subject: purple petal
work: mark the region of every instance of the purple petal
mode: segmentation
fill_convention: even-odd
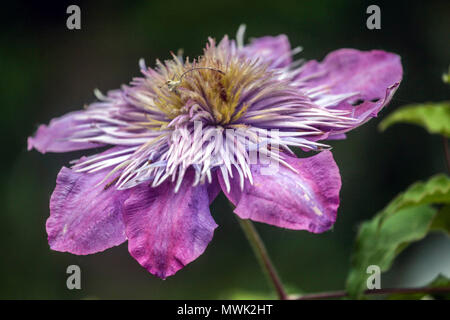
[[[301,159],[292,157],[286,155],[284,160],[299,172],[297,173],[282,165],[273,169],[271,173],[261,171],[262,167],[258,165],[252,166],[253,185],[245,180],[244,190],[240,191],[238,178],[231,179],[231,192],[227,193],[222,176],[218,175],[222,189],[232,203],[236,205],[234,212],[243,219],[248,219],[290,229],[305,230],[315,233],[321,233],[331,228],[335,221],[339,202],[339,193],[341,185],[339,170],[330,151],[323,151],[315,156]]]
[[[361,124],[373,117],[388,103],[395,92],[402,78],[402,65],[398,55],[378,50],[364,52],[352,49],[340,49],[327,55],[323,62],[310,61],[303,66],[297,80],[302,82],[302,90],[306,91],[323,86],[328,91],[316,98],[316,102],[332,109],[347,110],[354,117],[360,120],[356,125]],[[333,103],[332,95],[345,95],[355,93],[355,95]]]
[[[335,134],[329,135],[327,139],[330,140],[341,140],[346,139],[346,134],[342,133],[340,134]]]
[[[46,224],[48,239],[51,249],[81,255],[95,253],[123,243],[126,239],[123,217],[123,203],[127,196],[129,190],[119,191],[113,186],[105,189],[105,184],[98,185],[109,171],[102,171],[98,173],[79,173],[67,168],[63,167],[57,177],[57,184],[50,201],[50,215]]]
[[[179,270],[202,254],[213,237],[214,230],[217,226],[210,214],[207,186],[203,184],[192,188],[193,178],[193,172],[188,172],[184,178],[180,188],[176,194],[174,190],[174,184],[167,181],[158,187],[154,188],[142,184],[133,189],[129,198],[125,203],[125,210],[124,217],[130,253],[139,263],[151,273],[163,279],[174,274]]]
[[[208,196],[209,200],[209,204],[211,204],[218,195],[220,193],[221,189],[217,175],[213,174],[215,175],[212,175],[212,179],[211,183],[207,185]]]
[[[292,58],[291,47],[288,39],[286,35],[280,35],[275,37],[268,36],[252,39],[249,45],[245,46],[242,50],[243,54],[249,58],[254,59],[258,58],[262,60],[263,63],[267,63],[273,68],[280,68],[288,66],[292,62]]]
[[[28,137],[28,150],[32,150],[34,148],[42,153],[51,152],[66,152],[105,146],[103,144],[87,142],[78,142],[70,141],[69,138],[78,130],[77,126],[82,125],[82,121],[76,119],[76,117],[83,114],[83,111],[75,111],[58,118],[54,118],[48,125],[40,125],[34,137]]]

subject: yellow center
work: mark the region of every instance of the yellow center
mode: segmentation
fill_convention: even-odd
[[[264,75],[266,68],[253,62],[237,57],[225,58],[225,54],[218,47],[209,47],[197,61],[192,62],[186,61],[183,65],[176,57],[164,64],[159,63],[159,73],[162,77],[150,83],[152,90],[156,93],[157,99],[154,99],[154,105],[171,120],[180,115],[187,114],[190,106],[197,105],[211,114],[216,124],[222,125],[231,123],[241,117],[246,112],[248,105],[240,100],[242,92],[258,79]]]

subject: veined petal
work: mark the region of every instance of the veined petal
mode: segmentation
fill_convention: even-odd
[[[286,35],[279,35],[274,37],[272,36],[268,36],[257,38],[252,39],[250,43],[243,48],[242,51],[244,55],[251,59],[257,58],[261,59],[263,63],[267,63],[273,68],[282,68],[288,66],[292,61],[292,53],[290,44],[288,39]]]
[[[71,141],[69,138],[79,130],[80,125],[86,124],[86,122],[78,120],[75,117],[83,115],[83,111],[75,111],[58,118],[54,118],[48,125],[40,125],[34,137],[28,137],[28,150],[35,149],[42,153],[51,152],[66,152],[87,149],[104,146],[104,144],[88,142]]]
[[[179,270],[202,254],[213,237],[214,230],[217,226],[210,214],[207,186],[204,184],[193,187],[194,176],[193,171],[187,172],[177,193],[174,192],[174,184],[167,181],[155,189],[142,184],[131,190],[131,194],[125,203],[124,217],[130,253],[139,263],[151,273],[163,279],[174,274]]]
[[[237,178],[231,179],[231,193],[227,192],[221,174],[219,178],[222,189],[232,203],[236,205],[234,212],[242,218],[290,229],[305,230],[315,233],[319,233],[329,230],[335,221],[339,202],[339,194],[341,183],[339,171],[330,151],[324,151],[314,156],[302,159],[284,155],[284,160],[298,172],[281,165],[277,168],[264,167],[260,165],[252,165],[253,185],[246,181],[242,192],[239,187],[239,182]]]
[[[296,79],[302,91],[311,96],[316,103],[330,109],[349,111],[350,116],[359,120],[354,126],[358,126],[375,116],[388,103],[395,92],[402,78],[402,67],[399,55],[379,50],[375,50],[366,52],[353,49],[342,49],[331,52],[321,63],[315,61],[310,61],[301,67],[301,71]]]
[[[83,255],[99,252],[122,243],[126,240],[125,229],[123,218],[123,204],[129,190],[119,191],[113,187],[105,189],[105,184],[98,185],[104,178],[108,172],[104,170],[97,173],[82,173],[63,167],[58,175],[56,187],[51,197],[50,204],[50,216],[47,221],[46,226],[49,244],[53,250]]]

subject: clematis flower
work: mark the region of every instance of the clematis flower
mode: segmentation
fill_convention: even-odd
[[[96,253],[127,241],[130,254],[148,271],[161,278],[169,277],[201,255],[211,240],[216,226],[208,207],[221,190],[235,206],[234,212],[240,217],[284,228],[320,233],[330,229],[336,220],[341,182],[339,170],[324,140],[345,138],[346,133],[374,117],[390,100],[402,79],[402,66],[398,55],[378,50],[364,52],[352,49],[341,49],[331,53],[322,61],[297,62],[293,58],[301,49],[292,49],[285,35],[257,38],[244,46],[244,28],[240,27],[235,41],[226,36],[217,44],[210,38],[202,55],[193,60],[172,54],[172,58],[151,68],[140,62],[142,77],[134,78],[130,84],[103,95],[96,91],[98,100],[82,110],[72,112],[39,127],[34,137],[28,138],[28,150],[33,148],[43,153],[95,149],[96,153],[74,161],[71,168],[63,167],[57,176],[56,185],[50,201],[50,214],[46,226],[50,249],[81,255]],[[292,151],[293,146],[309,152],[307,157],[298,159]],[[250,156],[257,148],[257,158]],[[264,157],[270,159],[270,163],[262,161]]]

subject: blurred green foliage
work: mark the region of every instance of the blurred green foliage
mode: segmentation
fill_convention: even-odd
[[[423,239],[430,230],[444,230],[450,219],[447,211],[439,212],[439,222],[433,226],[433,221],[436,217],[437,210],[434,205],[445,205],[450,203],[450,178],[441,173],[425,182],[417,182],[395,198],[379,213],[372,219],[362,224],[359,230],[352,259],[351,269],[347,281],[347,290],[352,298],[361,298],[365,289],[367,289],[366,282],[368,275],[366,269],[372,265],[377,265],[382,273],[389,270],[397,255],[413,242]]]
[[[402,107],[383,119],[380,123],[379,128],[383,131],[394,124],[399,123],[406,123],[419,125],[425,128],[429,133],[440,134],[446,137],[450,137],[450,102],[442,102],[438,103],[433,103],[410,105]]]

